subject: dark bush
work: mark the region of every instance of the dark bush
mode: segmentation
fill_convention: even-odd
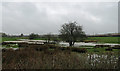
[[[106,48],[105,51],[112,51],[112,48]]]
[[[96,45],[95,48],[99,48],[106,47],[110,47],[110,45]]]
[[[39,35],[37,34],[32,33],[29,35],[29,39],[34,39],[39,37]]]
[[[28,47],[29,44],[27,43],[18,43],[18,47]]]
[[[120,49],[120,45],[114,45],[116,46],[112,47],[114,49]]]
[[[2,49],[2,52],[6,52],[8,50],[6,49]]]
[[[53,45],[55,44],[49,44],[45,45],[47,46],[51,49],[56,49],[60,47]]]
[[[6,43],[4,42],[2,42],[2,45],[6,45]]]
[[[99,41],[95,40],[85,40],[82,42],[88,43],[92,42],[97,43]]]
[[[94,50],[94,52],[99,52],[99,50]]]
[[[11,48],[7,49],[5,48],[1,50],[3,51],[1,52],[7,52],[12,51],[10,52],[15,51]]]
[[[29,49],[32,49],[38,51],[43,51],[48,50],[49,47],[45,45],[37,44],[30,44],[29,47]]]
[[[67,50],[67,47],[61,47],[58,49],[63,50]]]
[[[78,48],[72,47],[71,50],[75,52],[84,53],[88,52],[87,51],[87,49],[83,48]]]

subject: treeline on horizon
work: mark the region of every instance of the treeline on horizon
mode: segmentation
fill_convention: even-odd
[[[51,34],[51,33],[40,35],[35,33],[31,33],[28,35],[26,35],[22,33],[18,35],[10,35],[6,33],[0,33],[1,36],[4,37],[29,37],[30,35],[34,35],[38,37],[50,36],[59,37],[61,35],[57,34]],[[120,37],[120,33],[109,33],[107,34],[101,34],[89,35],[85,35],[88,37]]]

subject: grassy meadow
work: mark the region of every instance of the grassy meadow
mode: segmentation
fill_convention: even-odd
[[[2,37],[2,41],[15,41],[19,39],[28,39],[28,37]]]
[[[87,41],[88,40],[96,40],[100,43],[119,43],[120,39],[120,37],[88,37]]]
[[[119,43],[120,37],[89,37],[85,40],[96,40],[100,43]],[[15,41],[19,39],[28,39],[28,37],[0,37],[0,40],[5,41]],[[47,38],[36,38],[33,40],[45,40]],[[59,38],[59,40],[60,40],[60,39]]]

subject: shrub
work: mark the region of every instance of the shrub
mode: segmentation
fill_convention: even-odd
[[[120,45],[114,45],[116,46],[112,47],[114,49],[120,49]]]
[[[87,51],[87,49],[83,48],[78,48],[72,47],[71,50],[75,52],[84,53],[88,52]]]
[[[107,47],[110,47],[110,45],[96,45],[95,48]]]
[[[108,51],[112,51],[112,48],[107,48],[104,50]]]
[[[10,52],[15,51],[11,48],[7,49],[5,48],[1,50],[3,51],[1,52]]]
[[[95,40],[84,40],[83,42],[87,43],[92,42],[97,43],[99,41]]]
[[[95,50],[94,48],[94,52],[99,52],[99,50]]]
[[[28,43],[18,43],[18,47],[28,47]]]

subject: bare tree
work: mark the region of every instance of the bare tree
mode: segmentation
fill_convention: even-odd
[[[77,25],[77,23],[75,22],[71,22],[69,23],[65,23],[64,26],[63,24],[61,29],[60,32],[60,37],[63,38],[61,39],[66,41],[69,42],[69,46],[73,46],[76,41],[81,40],[85,37],[87,36],[85,34],[82,30],[82,26]]]

